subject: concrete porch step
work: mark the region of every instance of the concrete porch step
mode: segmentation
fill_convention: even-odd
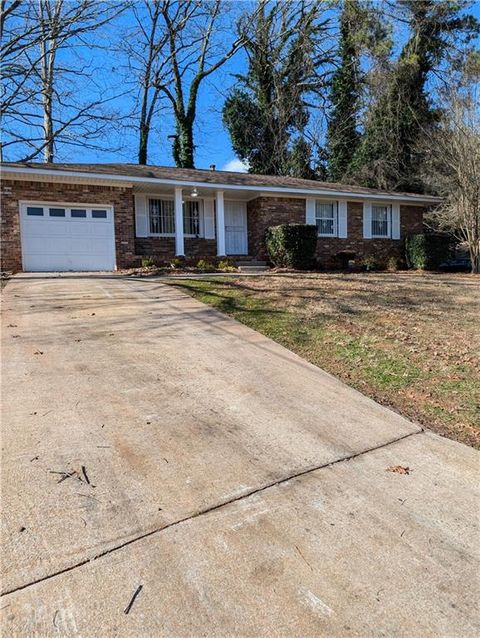
[[[237,261],[236,264],[240,272],[251,273],[261,272],[265,272],[269,270],[269,269],[265,261],[258,261],[252,260],[250,261]]]

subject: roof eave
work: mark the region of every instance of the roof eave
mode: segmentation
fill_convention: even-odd
[[[289,195],[300,195],[304,197],[321,196],[337,197],[352,200],[388,200],[408,203],[429,204],[439,203],[441,198],[429,196],[401,194],[354,192],[321,188],[312,189],[270,186],[240,185],[204,182],[192,180],[177,180],[162,178],[153,178],[88,172],[16,167],[10,166],[1,166],[2,173],[6,173],[12,176],[18,176],[22,179],[27,176],[70,178],[80,183],[87,181],[97,180],[129,187],[139,184],[194,187],[206,189],[230,191],[255,191],[260,195],[282,194]]]

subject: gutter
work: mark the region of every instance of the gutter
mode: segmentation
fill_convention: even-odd
[[[443,201],[439,197],[416,195],[405,195],[366,193],[356,193],[326,189],[308,189],[266,186],[248,186],[217,183],[213,184],[204,182],[172,179],[139,177],[88,172],[84,172],[31,168],[21,168],[9,166],[1,166],[2,173],[23,176],[33,175],[43,177],[68,177],[77,179],[113,181],[128,186],[139,184],[192,187],[206,189],[230,191],[256,191],[260,194],[301,195],[305,197],[322,196],[330,196],[352,200],[384,200],[423,204],[434,204]]]

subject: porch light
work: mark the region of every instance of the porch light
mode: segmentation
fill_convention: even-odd
[[[191,195],[191,197],[196,198],[194,197],[198,197],[198,192],[196,187],[192,190]]]

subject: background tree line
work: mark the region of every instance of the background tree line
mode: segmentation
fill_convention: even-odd
[[[428,144],[435,146],[456,123],[461,105],[470,112],[464,128],[478,142],[478,106],[474,93],[479,80],[478,25],[467,0],[337,0],[290,0],[235,3],[224,0],[138,0],[131,2],[104,0],[0,0],[3,155],[4,159],[51,162],[68,156],[68,148],[112,149],[113,132],[134,131],[137,142],[136,160],[144,165],[166,117],[173,118],[172,157],[177,167],[195,166],[195,136],[202,91],[218,91],[224,126],[228,130],[234,151],[254,172],[348,182],[392,190],[441,191],[440,168],[428,160]],[[228,92],[223,91],[219,70],[235,56],[240,56],[242,68]],[[96,66],[91,54],[96,50],[105,52]],[[457,106],[454,114],[449,101],[454,94]]]

